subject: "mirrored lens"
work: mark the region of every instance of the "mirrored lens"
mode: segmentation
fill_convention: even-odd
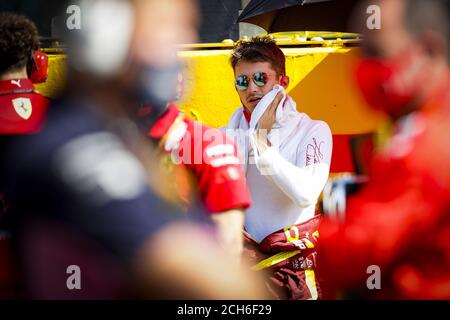
[[[238,76],[235,81],[235,85],[238,90],[246,90],[248,87],[249,81],[247,77],[243,75],[239,76]]]
[[[267,82],[267,74],[263,72],[258,72],[254,74],[253,79],[256,85],[258,85],[260,87],[264,86]]]

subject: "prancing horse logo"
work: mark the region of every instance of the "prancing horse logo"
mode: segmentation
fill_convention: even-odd
[[[26,120],[31,116],[32,112],[32,107],[31,100],[28,98],[17,98],[12,100],[13,105],[17,114],[22,118]]]

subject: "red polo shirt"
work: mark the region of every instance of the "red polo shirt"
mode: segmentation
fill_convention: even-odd
[[[39,131],[44,121],[49,100],[36,91],[30,79],[15,79],[0,81],[0,134],[4,135],[13,134],[27,134]]]

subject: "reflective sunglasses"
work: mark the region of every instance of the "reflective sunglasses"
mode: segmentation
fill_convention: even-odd
[[[267,82],[268,78],[268,74],[264,72],[257,72],[253,75],[252,79],[255,84],[259,87],[263,87]],[[250,79],[245,75],[239,75],[235,80],[235,87],[239,90],[246,90],[248,87]]]

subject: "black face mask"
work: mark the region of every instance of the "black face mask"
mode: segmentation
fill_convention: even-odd
[[[177,85],[180,68],[179,64],[177,64],[167,68],[154,68],[146,66],[141,68],[140,77],[135,93],[138,100],[140,102],[139,119],[140,124],[147,130],[151,128],[155,123],[168,109],[168,103],[177,99]]]

